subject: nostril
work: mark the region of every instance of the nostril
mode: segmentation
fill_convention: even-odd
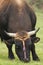
[[[29,62],[29,59],[27,58],[23,60],[25,61],[23,62]]]

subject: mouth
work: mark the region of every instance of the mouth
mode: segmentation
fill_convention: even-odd
[[[27,57],[26,59],[22,59],[21,61],[26,63],[30,62],[30,61]]]

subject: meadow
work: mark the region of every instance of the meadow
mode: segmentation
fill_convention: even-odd
[[[35,43],[36,48],[36,52],[40,59],[40,61],[34,61],[32,60],[32,56],[30,54],[31,58],[31,61],[28,63],[21,62],[18,58],[15,52],[14,46],[15,47],[13,44],[13,52],[15,56],[15,59],[13,60],[9,60],[8,57],[8,50],[6,46],[3,42],[2,43],[0,39],[0,65],[43,65],[43,12],[39,11],[36,11],[37,21],[36,28],[40,27],[40,30],[37,34],[38,37],[40,37],[40,43],[39,41],[36,45]]]

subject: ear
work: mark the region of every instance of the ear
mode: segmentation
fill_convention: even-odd
[[[5,41],[4,39],[4,42],[9,45],[10,45],[14,44],[14,40],[12,38],[10,39]]]
[[[33,43],[36,43],[40,41],[40,38],[38,37],[33,37],[32,40]]]

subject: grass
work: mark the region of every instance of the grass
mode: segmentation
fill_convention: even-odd
[[[0,65],[21,65],[19,64],[24,65],[43,65],[43,13],[38,11],[36,12],[37,18],[37,23],[36,28],[39,27],[40,27],[40,30],[37,34],[38,37],[39,35],[40,39],[40,43],[39,41],[36,45],[35,43],[36,49],[36,51],[40,59],[40,61],[36,62],[38,61],[34,61],[31,59],[32,60],[28,63],[21,62],[18,58],[15,53],[14,46],[13,47],[13,51],[15,56],[15,60],[9,60],[8,57],[8,51],[5,44],[3,44],[0,40]]]

